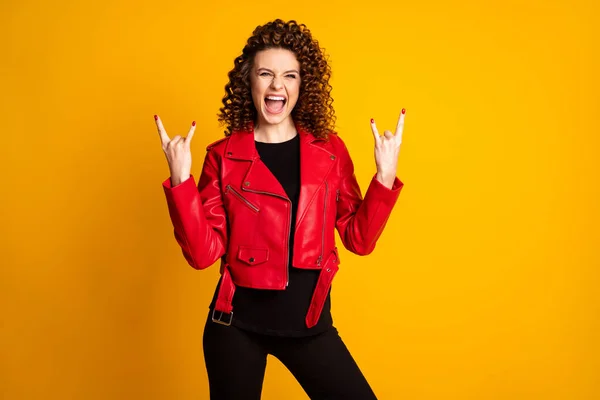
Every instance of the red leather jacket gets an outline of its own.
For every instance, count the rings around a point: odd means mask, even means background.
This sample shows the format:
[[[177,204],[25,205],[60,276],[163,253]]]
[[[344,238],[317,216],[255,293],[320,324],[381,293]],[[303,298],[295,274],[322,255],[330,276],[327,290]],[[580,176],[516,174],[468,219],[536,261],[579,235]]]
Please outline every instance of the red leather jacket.
[[[216,310],[230,314],[229,324],[233,315],[231,304],[236,285],[260,289],[284,290],[288,282],[288,254],[291,217],[291,203],[283,188],[261,160],[256,150],[253,131],[238,131],[209,145],[197,187],[193,176],[172,188],[169,177],[163,184],[176,239],[182,249],[184,257],[193,268],[204,269],[221,258],[222,283],[217,297]],[[403,186],[402,182],[396,177],[392,189],[387,188],[373,177],[363,199],[354,172],[353,164],[344,142],[337,134],[330,134],[328,140],[317,138],[297,125],[300,138],[300,185],[292,263],[294,267],[321,270],[306,320],[307,327],[315,326],[340,261],[334,235],[336,228],[345,248],[358,255],[367,255],[373,251]]]

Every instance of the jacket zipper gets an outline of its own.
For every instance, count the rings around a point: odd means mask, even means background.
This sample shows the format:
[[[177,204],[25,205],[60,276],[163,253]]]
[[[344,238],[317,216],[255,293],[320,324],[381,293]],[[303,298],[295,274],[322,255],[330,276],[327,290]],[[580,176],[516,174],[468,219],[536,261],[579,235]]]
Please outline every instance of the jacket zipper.
[[[339,201],[340,191],[338,188],[336,191],[336,202],[337,202]]]
[[[254,205],[251,203],[244,197],[238,192],[229,184],[226,187],[226,191],[232,193],[240,200],[246,205],[254,211],[259,213],[259,208]]]
[[[286,282],[285,287],[288,287],[289,283],[289,260],[290,256],[289,251],[289,244],[291,236],[291,223],[292,209],[292,205],[291,200],[288,199],[289,208],[288,227],[288,236],[286,244],[286,269],[285,267],[286,275]]]
[[[317,260],[317,265],[321,265],[322,260],[324,252],[325,230],[326,221],[327,213],[327,207],[328,185],[326,180],[325,185],[324,212],[324,216],[322,230],[322,231],[321,254],[319,256]]]
[[[285,245],[286,251],[285,257],[286,263],[285,268],[286,278],[285,287],[288,287],[289,283],[289,245],[291,233],[291,221],[292,209],[291,211],[292,206],[291,201],[289,198],[272,193],[253,190],[246,189],[242,188],[242,190],[250,192],[263,194],[270,195],[281,198],[287,201],[289,205],[288,222],[288,232],[286,246]]]

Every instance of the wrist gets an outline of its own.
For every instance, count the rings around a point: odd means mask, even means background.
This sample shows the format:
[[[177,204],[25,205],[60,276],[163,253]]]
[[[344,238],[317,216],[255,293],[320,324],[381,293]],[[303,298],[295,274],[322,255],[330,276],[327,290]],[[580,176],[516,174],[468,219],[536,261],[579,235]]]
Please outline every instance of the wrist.
[[[392,188],[396,177],[396,175],[395,171],[393,172],[380,172],[378,171],[376,175],[376,179],[385,186],[390,189]]]
[[[173,187],[178,185],[187,180],[190,176],[190,174],[186,174],[188,175],[171,175],[171,186]]]

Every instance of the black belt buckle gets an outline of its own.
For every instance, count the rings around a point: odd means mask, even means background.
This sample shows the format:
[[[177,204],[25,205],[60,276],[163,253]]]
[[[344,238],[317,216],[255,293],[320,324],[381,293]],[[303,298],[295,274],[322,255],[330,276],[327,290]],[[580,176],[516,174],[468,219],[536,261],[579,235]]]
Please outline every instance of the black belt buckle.
[[[226,321],[222,321],[221,319],[223,316],[223,314],[228,314],[221,311],[220,312],[219,310],[220,314],[219,318],[215,318],[215,312],[217,311],[216,308],[214,308],[212,314],[212,321],[226,326],[230,326],[232,321],[233,316],[233,312],[232,310],[229,314],[229,319],[226,323]]]

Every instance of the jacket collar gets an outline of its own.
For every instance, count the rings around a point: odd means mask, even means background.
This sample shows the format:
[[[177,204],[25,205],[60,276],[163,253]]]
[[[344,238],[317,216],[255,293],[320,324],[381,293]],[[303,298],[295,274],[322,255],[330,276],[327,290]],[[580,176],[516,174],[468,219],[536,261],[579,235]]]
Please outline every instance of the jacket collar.
[[[225,157],[230,159],[247,160],[252,161],[260,158],[255,145],[253,124],[251,123],[249,129],[231,132],[225,151]],[[299,136],[300,134],[301,149],[307,145],[312,144],[315,142],[321,142],[325,143],[327,142],[323,139],[315,137],[312,133],[306,130],[299,125],[295,124]]]
[[[326,140],[317,137],[297,124],[296,129],[300,138],[300,191],[297,214],[297,225],[301,222],[307,209],[321,186],[325,185],[326,180],[335,163],[336,156],[332,151],[332,145]],[[255,146],[253,124],[248,130],[232,132],[225,148],[224,157],[231,160],[250,161],[241,184],[241,189],[245,191],[256,192],[273,195],[288,199],[285,191],[276,178],[261,160]]]

